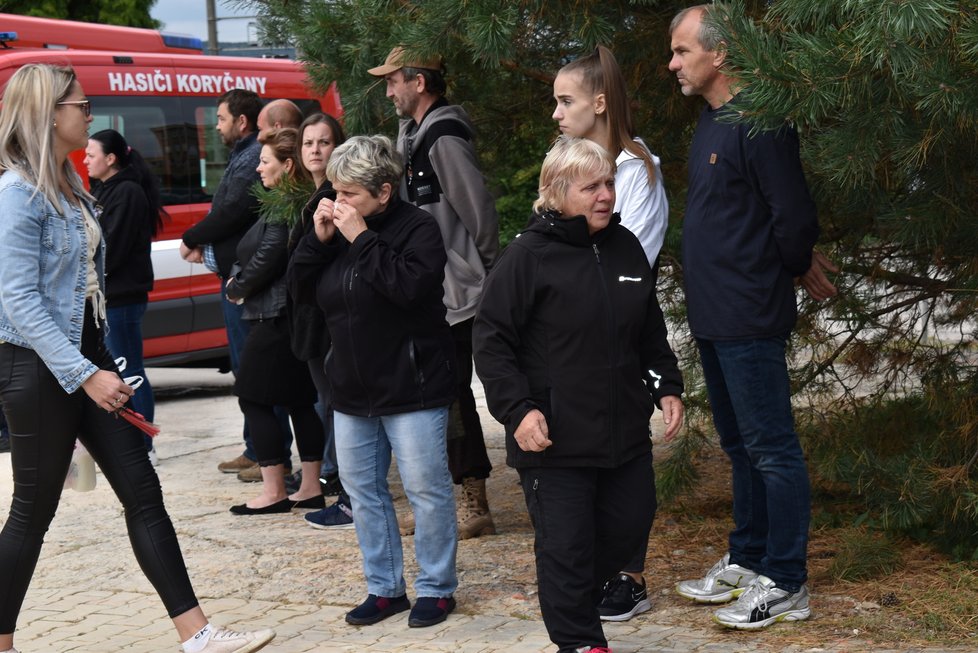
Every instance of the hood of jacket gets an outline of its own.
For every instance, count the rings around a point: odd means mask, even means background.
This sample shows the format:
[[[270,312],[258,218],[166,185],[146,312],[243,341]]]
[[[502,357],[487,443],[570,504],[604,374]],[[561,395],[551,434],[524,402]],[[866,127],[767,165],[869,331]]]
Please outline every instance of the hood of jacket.
[[[91,189],[93,196],[99,198],[102,193],[106,192],[124,182],[129,181],[139,184],[139,180],[138,176],[131,166],[120,170],[108,179],[101,181],[92,180]]]
[[[600,244],[607,236],[610,227],[620,224],[621,220],[619,213],[613,213],[607,227],[592,234],[589,233],[586,219],[583,214],[564,218],[558,211],[549,210],[541,213],[533,213],[524,232],[534,232],[578,247],[590,247],[594,244]]]

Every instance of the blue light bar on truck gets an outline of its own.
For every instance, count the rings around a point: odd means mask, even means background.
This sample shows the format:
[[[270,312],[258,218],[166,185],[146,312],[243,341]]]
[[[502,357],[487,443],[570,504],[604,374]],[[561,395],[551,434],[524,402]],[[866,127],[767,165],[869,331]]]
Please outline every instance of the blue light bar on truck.
[[[0,42],[10,42],[15,41],[19,38],[17,32],[0,32]]]
[[[197,37],[185,36],[171,34],[161,33],[164,44],[170,47],[174,47],[199,50],[203,52],[203,40]]]

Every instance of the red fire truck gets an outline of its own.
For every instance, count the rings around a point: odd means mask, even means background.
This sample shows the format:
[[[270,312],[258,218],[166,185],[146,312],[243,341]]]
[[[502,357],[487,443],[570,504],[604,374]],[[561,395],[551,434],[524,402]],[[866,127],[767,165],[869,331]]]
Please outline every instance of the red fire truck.
[[[160,180],[162,195],[169,217],[152,247],[155,281],[143,327],[146,365],[226,365],[227,343],[220,304],[220,280],[201,265],[185,262],[178,253],[182,232],[206,216],[212,196],[226,165],[228,153],[216,130],[216,98],[234,87],[253,90],[264,100],[286,98],[295,101],[306,115],[318,110],[339,117],[342,111],[335,85],[323,96],[309,87],[302,67],[295,60],[210,56],[202,54],[201,40],[149,30],[29,17],[0,13],[0,89],[21,64],[39,62],[73,66],[92,106],[91,133],[108,128],[117,130],[141,153]],[[81,150],[71,156],[83,178],[87,178]]]

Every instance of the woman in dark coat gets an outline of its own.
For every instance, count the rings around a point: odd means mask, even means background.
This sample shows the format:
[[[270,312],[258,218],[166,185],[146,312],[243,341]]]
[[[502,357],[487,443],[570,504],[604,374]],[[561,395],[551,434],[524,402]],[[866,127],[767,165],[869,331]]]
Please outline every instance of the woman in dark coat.
[[[97,132],[89,137],[84,160],[91,182],[91,191],[101,207],[99,219],[106,241],[106,293],[108,330],[105,341],[114,357],[126,359],[125,376],[143,378],[131,399],[131,408],[141,414],[150,422],[154,421],[155,405],[152,389],[144,369],[142,323],[154,281],[151,253],[152,241],[162,225],[163,212],[158,181],[138,151],[131,148],[119,132],[109,129]],[[151,461],[156,466],[157,460],[152,439],[144,435],[144,441]]]
[[[446,435],[448,408],[454,399],[456,383],[453,340],[447,323],[442,284],[447,256],[438,227],[431,215],[399,199],[396,192],[404,166],[389,138],[355,136],[334,151],[326,170],[336,192],[336,200],[322,200],[315,214],[315,232],[303,238],[290,261],[290,287],[298,302],[317,302],[324,312],[333,346],[325,367],[331,385],[337,455],[341,480],[352,501],[353,519],[363,557],[368,597],[345,616],[348,624],[369,625],[411,607],[406,595],[401,540],[387,477],[393,455],[416,520],[414,546],[419,572],[414,585],[418,597],[407,622],[412,627],[429,626],[443,621],[455,607],[457,534],[454,496],[447,462]]]
[[[315,410],[316,393],[307,365],[293,355],[286,305],[287,240],[290,226],[284,216],[270,215],[258,220],[244,235],[237,246],[238,261],[227,284],[226,293],[229,300],[243,303],[243,319],[251,322],[234,387],[251,432],[262,475],[262,493],[244,504],[232,506],[230,512],[240,515],[284,513],[296,508],[323,508],[325,504],[318,479],[324,445],[323,424]],[[285,128],[264,131],[259,138],[262,148],[257,169],[266,188],[278,187],[289,176],[303,174],[297,162],[297,129]],[[285,460],[281,445],[283,434],[273,409],[283,405],[288,411],[293,424],[303,472],[300,489],[288,496],[285,486]]]
[[[321,468],[319,472],[324,496],[339,496],[333,504],[305,515],[306,523],[315,528],[340,529],[353,527],[349,497],[342,491],[336,459],[330,387],[323,368],[331,343],[323,314],[318,305],[296,302],[290,295],[288,309],[291,320],[293,352],[301,360],[307,362],[317,392],[324,424],[325,443]],[[314,213],[322,199],[335,200],[335,192],[326,174],[326,168],[333,151],[347,139],[337,119],[323,113],[313,113],[306,118],[299,127],[300,166],[308,173],[317,189],[308,201],[289,236],[289,251],[291,256],[302,237],[314,231]]]
[[[579,137],[559,139],[544,161],[531,225],[508,246],[488,277],[474,326],[475,367],[485,389],[489,410],[506,428],[507,463],[518,470],[536,535],[535,548],[540,602],[545,626],[561,652],[608,650],[597,608],[603,582],[625,562],[649,531],[656,507],[649,420],[657,403],[662,409],[669,440],[682,424],[682,382],[656,297],[653,273],[641,244],[613,212],[615,159],[599,144]]]

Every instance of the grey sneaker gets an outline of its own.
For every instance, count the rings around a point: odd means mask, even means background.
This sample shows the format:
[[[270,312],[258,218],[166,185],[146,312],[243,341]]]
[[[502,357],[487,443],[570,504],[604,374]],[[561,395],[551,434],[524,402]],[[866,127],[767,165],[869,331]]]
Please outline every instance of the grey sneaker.
[[[200,653],[251,653],[265,647],[275,636],[275,631],[268,629],[250,632],[237,632],[218,627],[213,633]]]
[[[755,572],[735,564],[729,564],[729,553],[723,556],[709,571],[704,578],[681,581],[676,586],[676,590],[679,595],[697,602],[714,604],[727,602],[739,597],[758,576]]]
[[[743,629],[761,629],[778,622],[787,621],[799,621],[808,619],[810,615],[808,588],[803,585],[798,591],[793,593],[776,587],[774,581],[761,574],[746,591],[742,593],[736,602],[715,612],[714,621],[728,628]]]

